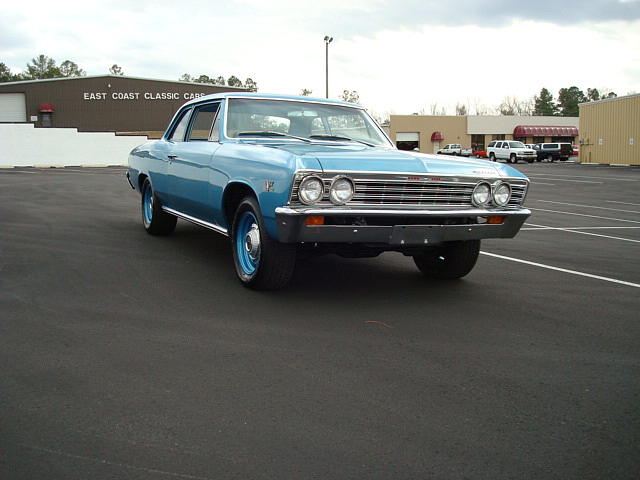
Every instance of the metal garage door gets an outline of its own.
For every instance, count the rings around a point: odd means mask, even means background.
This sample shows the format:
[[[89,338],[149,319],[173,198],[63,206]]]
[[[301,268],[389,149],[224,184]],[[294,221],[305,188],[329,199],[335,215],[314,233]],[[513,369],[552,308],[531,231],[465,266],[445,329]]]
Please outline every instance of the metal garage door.
[[[26,112],[25,93],[0,93],[0,122],[26,122]]]

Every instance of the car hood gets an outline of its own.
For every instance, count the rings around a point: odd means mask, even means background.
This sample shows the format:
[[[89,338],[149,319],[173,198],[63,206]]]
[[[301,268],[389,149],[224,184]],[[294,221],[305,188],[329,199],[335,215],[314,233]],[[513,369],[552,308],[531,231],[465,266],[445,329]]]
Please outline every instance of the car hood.
[[[275,148],[284,150],[301,157],[312,157],[316,159],[324,171],[332,171],[341,172],[370,171],[390,173],[411,173],[463,175],[486,177],[501,177],[505,176],[525,177],[520,172],[508,166],[478,159],[449,158],[438,155],[432,155],[400,150],[356,145],[298,144],[294,145],[279,145]]]

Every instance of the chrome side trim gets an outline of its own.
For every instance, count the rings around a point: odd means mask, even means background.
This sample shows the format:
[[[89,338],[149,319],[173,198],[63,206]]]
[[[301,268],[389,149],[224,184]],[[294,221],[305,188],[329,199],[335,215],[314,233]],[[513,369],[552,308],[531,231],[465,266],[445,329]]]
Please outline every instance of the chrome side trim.
[[[185,220],[195,224],[209,229],[217,232],[226,236],[229,236],[227,229],[219,226],[199,219],[170,208],[162,206],[162,210],[177,217]]]

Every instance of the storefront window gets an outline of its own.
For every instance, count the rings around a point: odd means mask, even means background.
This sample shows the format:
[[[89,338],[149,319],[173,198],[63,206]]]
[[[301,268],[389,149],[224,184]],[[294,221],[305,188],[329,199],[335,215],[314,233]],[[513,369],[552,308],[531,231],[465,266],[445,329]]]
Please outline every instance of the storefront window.
[[[485,138],[484,134],[473,134],[471,137],[471,147],[473,151],[484,151],[485,149]]]

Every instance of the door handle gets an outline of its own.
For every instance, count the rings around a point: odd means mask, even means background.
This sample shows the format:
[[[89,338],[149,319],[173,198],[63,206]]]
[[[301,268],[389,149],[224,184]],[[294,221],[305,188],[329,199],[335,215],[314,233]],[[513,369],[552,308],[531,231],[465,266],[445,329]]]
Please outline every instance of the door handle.
[[[171,154],[166,156],[171,160],[175,160],[173,159],[177,158],[177,155]]]

